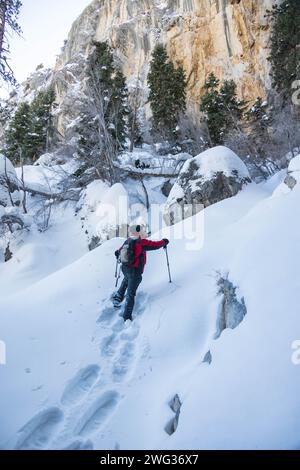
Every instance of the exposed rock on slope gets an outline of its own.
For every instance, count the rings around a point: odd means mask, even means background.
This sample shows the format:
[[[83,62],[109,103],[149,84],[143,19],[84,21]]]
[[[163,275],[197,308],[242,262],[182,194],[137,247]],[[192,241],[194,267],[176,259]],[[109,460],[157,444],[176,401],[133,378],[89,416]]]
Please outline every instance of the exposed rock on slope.
[[[242,322],[247,312],[245,301],[243,297],[239,300],[236,293],[237,287],[235,287],[229,279],[228,280],[228,275],[224,277],[222,275],[219,279],[217,284],[219,289],[218,294],[222,296],[222,300],[217,321],[217,329],[215,338],[217,338],[221,335],[222,331],[228,328],[234,329]]]
[[[300,178],[300,155],[294,157],[291,161],[288,168],[288,174],[284,182],[291,190],[294,189]]]

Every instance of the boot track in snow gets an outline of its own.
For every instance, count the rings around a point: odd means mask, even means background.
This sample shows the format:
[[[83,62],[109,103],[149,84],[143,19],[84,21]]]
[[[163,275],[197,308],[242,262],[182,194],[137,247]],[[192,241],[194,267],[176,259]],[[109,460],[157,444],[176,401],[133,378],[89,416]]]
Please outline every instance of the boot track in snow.
[[[147,297],[142,293],[138,293],[132,323],[124,323],[123,319],[119,317],[118,310],[112,305],[109,299],[104,299],[102,309],[97,321],[97,327],[107,331],[107,335],[102,338],[99,345],[100,359],[98,364],[88,364],[78,370],[65,386],[58,406],[53,406],[39,412],[20,429],[15,449],[30,449],[37,450],[52,449],[83,450],[94,449],[94,444],[92,439],[110,420],[123,397],[121,386],[130,380],[135,368],[137,346],[135,341],[139,334],[138,318],[144,311],[147,304]]]

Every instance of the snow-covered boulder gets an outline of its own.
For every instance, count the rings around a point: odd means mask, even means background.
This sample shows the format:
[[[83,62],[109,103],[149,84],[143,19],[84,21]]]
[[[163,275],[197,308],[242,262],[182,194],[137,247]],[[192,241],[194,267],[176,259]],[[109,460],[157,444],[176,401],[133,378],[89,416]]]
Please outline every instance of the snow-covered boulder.
[[[99,221],[97,228],[100,239],[104,241],[118,236],[126,236],[128,227],[128,195],[126,190],[122,184],[118,183],[107,190],[102,199],[100,206],[98,207],[97,214]]]
[[[64,147],[62,150],[58,150],[52,153],[46,153],[40,156],[34,164],[36,166],[45,166],[52,167],[58,165],[62,165],[66,164],[69,160],[69,159],[68,155],[64,152]]]
[[[127,213],[128,215],[128,193],[122,184],[118,183],[110,187],[102,181],[96,180],[88,185],[84,191],[80,200],[77,206],[82,223],[82,227],[88,237],[88,243],[90,250],[94,249],[105,241],[118,236],[127,236],[128,224]]]
[[[18,204],[20,200],[19,188],[17,175],[14,167],[9,159],[7,159],[4,155],[0,154],[0,206],[10,206],[12,201],[16,204]]]
[[[171,191],[166,204],[165,216],[165,220],[168,225],[171,225],[194,213],[199,211],[203,206],[207,207],[220,201],[234,196],[242,189],[244,185],[251,182],[251,178],[247,168],[240,158],[231,150],[223,146],[219,146],[208,150],[191,159],[187,160],[183,167],[177,180]]]
[[[81,215],[87,215],[92,212],[96,212],[98,207],[101,202],[104,195],[109,189],[108,184],[101,180],[95,180],[89,184],[82,192],[81,198],[78,203],[78,207],[81,207]]]

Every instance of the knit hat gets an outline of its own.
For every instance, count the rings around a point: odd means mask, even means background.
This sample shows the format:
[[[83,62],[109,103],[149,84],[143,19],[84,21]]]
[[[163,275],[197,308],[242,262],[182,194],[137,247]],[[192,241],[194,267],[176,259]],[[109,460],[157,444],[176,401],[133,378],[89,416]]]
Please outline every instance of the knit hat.
[[[146,228],[144,225],[138,224],[133,224],[135,225],[131,225],[129,229],[130,235],[130,236],[135,237],[147,238],[147,233]]]

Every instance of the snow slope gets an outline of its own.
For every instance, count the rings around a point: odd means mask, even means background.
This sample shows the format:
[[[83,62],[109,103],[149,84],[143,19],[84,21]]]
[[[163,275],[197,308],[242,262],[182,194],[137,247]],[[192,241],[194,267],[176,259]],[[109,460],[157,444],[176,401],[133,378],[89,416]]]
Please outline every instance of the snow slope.
[[[297,261],[300,257],[299,184],[287,194],[271,195],[286,175],[280,174],[264,186],[251,184],[235,197],[211,206],[195,216],[193,222],[204,230],[204,242],[201,248],[190,250],[191,220],[187,220],[154,236],[159,239],[162,235],[171,237],[169,253],[174,283],[169,285],[163,250],[151,253],[137,301],[133,325],[124,324],[108,301],[114,285],[114,251],[121,243],[119,239],[110,240],[91,252],[70,260],[53,272],[37,260],[29,269],[39,270],[39,274],[23,285],[13,260],[1,267],[2,277],[10,269],[10,283],[18,282],[18,292],[2,291],[0,303],[0,339],[5,341],[7,349],[7,366],[0,366],[0,447],[23,449],[81,449],[85,448],[104,449],[195,449],[270,448],[291,449],[300,448],[300,368],[292,362],[292,343],[300,337],[299,304],[300,280]],[[222,298],[217,296],[217,271],[224,273],[237,288],[238,298],[244,297],[247,309],[245,320],[235,330],[225,330],[219,339],[214,339]],[[176,417],[169,403],[177,393],[182,404],[177,431],[170,436],[167,431]],[[209,349],[211,353],[212,363],[202,362]],[[174,239],[178,230],[185,234],[181,239]],[[58,243],[62,229],[55,234]]]

